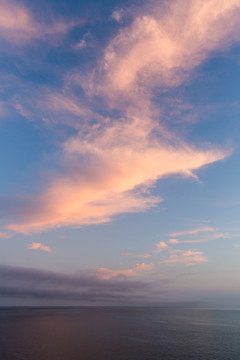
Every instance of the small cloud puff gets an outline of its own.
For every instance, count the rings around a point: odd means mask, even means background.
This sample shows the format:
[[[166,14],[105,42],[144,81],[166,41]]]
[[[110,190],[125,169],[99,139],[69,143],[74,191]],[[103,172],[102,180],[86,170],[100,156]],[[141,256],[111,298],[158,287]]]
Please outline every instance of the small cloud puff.
[[[168,243],[173,244],[178,244],[179,242],[180,241],[176,238],[172,238],[168,240]]]
[[[111,18],[115,20],[116,22],[121,23],[123,20],[124,14],[124,10],[122,9],[117,9],[119,10],[115,10],[111,15]]]
[[[163,241],[161,241],[157,243],[156,246],[156,251],[159,251],[157,252],[162,251],[168,249],[168,245]]]
[[[50,252],[53,250],[51,249],[47,246],[46,246],[41,243],[38,243],[34,242],[28,245],[28,249],[35,250],[40,250],[48,252]]]

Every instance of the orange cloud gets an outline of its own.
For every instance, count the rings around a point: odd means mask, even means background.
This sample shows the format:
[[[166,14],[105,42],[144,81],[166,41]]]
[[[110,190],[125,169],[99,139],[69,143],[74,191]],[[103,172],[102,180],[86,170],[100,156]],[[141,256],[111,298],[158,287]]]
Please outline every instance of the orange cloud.
[[[51,252],[52,251],[49,247],[42,244],[43,243],[38,243],[34,242],[28,245],[28,249],[35,250],[40,250],[48,252]]]

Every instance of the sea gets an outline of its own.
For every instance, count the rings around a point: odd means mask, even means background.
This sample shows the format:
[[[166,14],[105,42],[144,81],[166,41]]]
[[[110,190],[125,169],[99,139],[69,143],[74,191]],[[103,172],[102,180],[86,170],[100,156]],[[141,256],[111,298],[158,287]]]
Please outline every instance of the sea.
[[[0,360],[240,360],[240,310],[231,310],[141,307],[89,307],[67,308],[22,308],[0,308]]]

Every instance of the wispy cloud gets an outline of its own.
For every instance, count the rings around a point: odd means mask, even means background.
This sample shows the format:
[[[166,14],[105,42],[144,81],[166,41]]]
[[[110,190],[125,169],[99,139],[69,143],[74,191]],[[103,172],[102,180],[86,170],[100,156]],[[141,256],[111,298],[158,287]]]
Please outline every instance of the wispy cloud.
[[[143,254],[139,254],[133,255],[134,257],[141,258],[148,258],[152,256],[152,253],[145,253]]]
[[[28,249],[33,250],[40,250],[48,252],[50,252],[53,250],[47,246],[42,244],[43,243],[32,242],[34,243],[32,243],[28,245]]]
[[[11,237],[11,234],[10,234],[6,232],[0,232],[0,238],[7,238]]]
[[[179,240],[175,238],[172,238],[168,240],[168,243],[173,244],[178,244],[179,242]]]
[[[177,253],[175,254],[170,255],[169,258],[160,261],[163,263],[170,264],[172,264],[181,263],[185,265],[190,266],[199,264],[207,262],[207,259],[204,257],[202,252],[200,251],[195,251],[189,250],[185,251],[177,250]]]
[[[194,250],[188,249],[190,250],[185,250],[177,249],[172,246],[171,245],[175,245],[187,242],[191,243],[198,242],[202,241],[180,241],[177,239],[171,239],[168,241],[169,245],[163,241],[158,242],[155,246],[155,248],[147,253],[143,254],[136,255],[131,253],[126,254],[136,257],[142,258],[157,257],[158,261],[160,256],[160,263],[165,264],[174,264],[181,263],[187,266],[190,265],[194,265],[202,263],[207,262],[207,260],[201,251]],[[130,268],[133,269],[135,268]]]
[[[229,238],[233,237],[229,234],[220,232],[218,229],[210,227],[201,227],[203,228],[199,228],[183,231],[177,232],[169,234],[170,237],[180,237],[180,239],[169,239],[168,242],[172,244],[187,243],[197,243],[206,242],[219,239],[228,238]]]
[[[201,243],[210,241],[214,240],[223,239],[229,239],[233,236],[227,233],[223,233],[217,232],[207,236],[200,236],[192,239],[186,240],[182,240],[181,243]]]
[[[55,21],[50,24],[46,23],[42,23],[35,19],[33,14],[29,10],[26,6],[20,2],[12,1],[0,0],[0,38],[19,46],[21,44],[25,44],[31,40],[46,37],[50,35],[52,36],[58,34],[65,34],[69,28],[73,27],[73,23],[67,23],[63,21]]]
[[[121,7],[121,9],[118,9],[112,12],[114,13],[111,14],[111,18],[115,20],[116,22],[121,23],[123,20],[124,15],[124,11]]]
[[[202,227],[200,228],[199,228],[183,231],[176,232],[169,234],[169,236],[174,237],[182,236],[187,235],[194,235],[204,232],[214,232],[218,229],[210,227]]]
[[[191,171],[217,159],[225,157],[220,151],[208,150],[204,153],[190,148],[176,150],[162,147],[160,144],[153,147],[141,136],[133,135],[132,140],[127,132],[124,137],[126,126],[128,131],[141,131],[131,124],[123,125],[116,128],[109,128],[102,133],[98,131],[86,139],[76,138],[69,139],[64,145],[65,151],[64,159],[68,166],[68,172],[65,176],[61,175],[52,182],[41,196],[32,197],[37,206],[35,211],[28,212],[27,207],[25,213],[21,212],[22,222],[8,225],[4,228],[15,232],[30,233],[54,227],[71,225],[76,226],[105,222],[110,220],[112,216],[122,213],[142,211],[154,206],[161,201],[161,198],[148,195],[146,191],[147,187],[164,176],[179,173],[191,174]],[[82,157],[86,157],[88,162],[78,162]]]
[[[86,48],[90,45],[91,47],[93,44],[93,38],[90,32],[86,32],[83,36],[77,43],[73,45],[73,49],[77,50],[81,50]]]
[[[239,16],[240,8],[238,0],[228,2],[216,0],[209,0],[203,4],[200,0],[189,1],[179,0],[169,3],[168,9],[164,11],[161,5],[155,5],[150,14],[145,14],[137,17],[129,27],[123,29],[111,42],[105,52],[104,66],[109,84],[114,89],[121,92],[135,88],[137,83],[146,84],[151,87],[160,84],[165,87],[179,84],[187,72],[202,62],[212,50],[220,49],[239,38]]]
[[[153,264],[137,263],[139,264],[137,264],[130,268],[123,269],[117,270],[113,270],[105,268],[98,268],[97,271],[97,275],[102,279],[109,279],[119,277],[124,277],[126,278],[136,276],[138,275],[139,271],[150,270],[153,268]]]
[[[62,92],[54,93],[45,101],[46,111],[58,118],[62,115],[68,123],[70,115],[79,118],[79,126],[72,126],[79,131],[64,141],[61,145],[59,170],[50,179],[46,178],[44,190],[37,195],[28,196],[28,205],[13,215],[5,211],[4,216],[7,222],[4,228],[14,234],[18,232],[28,234],[63,226],[80,226],[107,222],[120,213],[144,211],[157,205],[162,199],[149,193],[149,189],[160,179],[177,174],[187,177],[197,177],[195,172],[204,166],[226,158],[232,150],[209,145],[200,147],[188,144],[162,124],[160,115],[161,101],[153,101],[152,90],[157,87],[158,91],[181,84],[187,75],[213,52],[222,48],[240,38],[239,0],[224,1],[208,0],[207,4],[199,0],[188,2],[180,0],[172,3],[162,12],[157,3],[143,15],[136,14],[131,24],[121,29],[105,48],[103,57],[97,60],[93,69],[83,75],[78,71],[73,71],[66,75],[67,85]],[[30,14],[26,9],[15,4],[13,9],[2,1],[2,8],[8,16],[6,35],[11,39],[9,27],[13,26],[13,33],[25,34],[32,37],[37,36],[38,30]],[[12,20],[14,11],[22,15],[22,28],[16,31],[17,23]],[[86,101],[82,105],[76,86],[80,87]],[[62,29],[60,24],[53,29]],[[85,117],[91,120],[84,122]]]

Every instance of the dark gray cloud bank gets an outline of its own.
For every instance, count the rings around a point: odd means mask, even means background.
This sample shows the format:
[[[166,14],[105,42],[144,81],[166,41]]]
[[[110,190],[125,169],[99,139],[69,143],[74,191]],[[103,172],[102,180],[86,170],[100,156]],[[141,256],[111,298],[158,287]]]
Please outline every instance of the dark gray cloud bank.
[[[155,306],[200,307],[225,307],[234,308],[239,307],[239,297],[232,293],[226,294],[205,294],[200,292],[188,294],[183,289],[176,292],[172,288],[173,282],[168,279],[130,279],[123,276],[119,276],[111,279],[101,279],[96,270],[84,270],[71,274],[66,274],[52,271],[21,267],[0,265],[0,307],[3,306]]]
[[[29,268],[0,265],[0,305],[51,305],[49,304],[58,305],[83,305],[87,304],[98,305],[119,305],[124,304],[129,305],[134,304],[157,303],[167,291],[162,289],[167,287],[168,281],[157,281],[131,280],[120,276],[113,279],[104,280],[99,278],[95,270],[87,270],[72,274],[66,274],[43,270]]]

